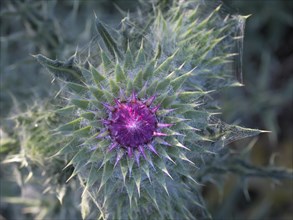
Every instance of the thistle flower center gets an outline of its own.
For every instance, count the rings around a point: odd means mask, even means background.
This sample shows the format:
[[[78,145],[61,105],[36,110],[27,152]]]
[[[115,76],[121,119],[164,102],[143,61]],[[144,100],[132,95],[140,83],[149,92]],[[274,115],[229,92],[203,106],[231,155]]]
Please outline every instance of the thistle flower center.
[[[110,116],[108,125],[108,129],[110,133],[111,138],[113,139],[122,146],[127,147],[136,148],[141,145],[147,144],[152,141],[152,139],[157,128],[157,121],[155,113],[144,103],[141,101],[136,99],[134,100],[120,103],[119,101],[116,101],[116,105],[113,110]]]

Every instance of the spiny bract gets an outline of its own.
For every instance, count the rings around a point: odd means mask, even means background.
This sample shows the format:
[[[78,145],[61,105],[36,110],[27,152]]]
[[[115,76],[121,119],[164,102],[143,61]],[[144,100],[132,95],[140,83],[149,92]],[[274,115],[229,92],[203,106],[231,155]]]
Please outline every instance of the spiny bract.
[[[105,219],[193,219],[197,216],[209,217],[199,190],[197,180],[197,171],[204,168],[209,161],[213,161],[224,146],[232,141],[260,133],[260,131],[228,125],[213,117],[216,105],[209,94],[215,90],[227,86],[240,85],[232,76],[235,42],[241,38],[234,29],[236,25],[243,25],[244,17],[221,17],[219,6],[206,14],[202,12],[206,9],[197,0],[175,2],[166,12],[155,9],[149,18],[131,22],[129,16],[122,20],[121,31],[108,30],[97,18],[96,25],[101,40],[97,43],[91,43],[89,52],[85,59],[77,53],[67,62],[53,61],[41,55],[36,55],[37,60],[56,76],[61,79],[61,84],[65,84],[65,92],[61,93],[68,102],[55,112],[64,120],[72,119],[54,130],[54,135],[60,134],[67,137],[63,148],[54,156],[63,155],[70,159],[68,166],[74,166],[74,171],[69,179],[78,176],[84,189],[81,204],[83,218],[99,217]]]

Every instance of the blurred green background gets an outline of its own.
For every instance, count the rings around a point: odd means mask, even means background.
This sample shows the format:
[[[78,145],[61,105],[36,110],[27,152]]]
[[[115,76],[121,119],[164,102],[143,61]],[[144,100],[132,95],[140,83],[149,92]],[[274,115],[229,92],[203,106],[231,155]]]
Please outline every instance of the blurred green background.
[[[252,148],[250,156],[254,164],[266,166],[272,163],[293,169],[293,37],[293,0],[223,0],[225,10],[233,14],[252,15],[247,19],[243,49],[243,58],[242,67],[244,87],[229,88],[221,91],[220,97],[224,121],[248,127],[272,131],[268,134],[263,134],[253,140],[246,140],[232,144],[231,148],[235,149],[251,144]],[[95,33],[93,22],[94,11],[101,20],[113,27],[119,27],[119,21],[122,17],[113,3],[125,10],[134,11],[137,6],[137,0],[66,0],[62,1],[48,0],[41,1],[25,0],[1,0],[0,23],[1,28],[0,87],[0,138],[6,137],[11,131],[11,125],[6,119],[10,115],[31,105],[37,99],[49,96],[52,78],[46,74],[44,70],[30,55],[40,53],[52,58],[66,59],[75,53],[75,45],[82,49]],[[227,179],[224,185],[225,189],[222,197],[212,185],[207,185],[202,191],[209,202],[210,208],[216,219],[252,219],[293,219],[293,183],[289,181],[274,183],[264,179],[251,179],[248,183],[248,193],[242,190],[243,180],[231,175]],[[16,215],[8,212],[21,212],[21,207],[12,208],[0,203],[0,219],[13,219]],[[1,194],[5,195],[18,194],[17,186],[3,187],[5,182],[1,180]],[[0,168],[0,178],[4,179],[8,172]],[[250,201],[246,200],[249,194]]]
[[[221,94],[224,120],[230,123],[239,123],[243,126],[267,130],[272,132],[261,135],[257,138],[250,154],[254,164],[265,166],[272,164],[293,168],[293,1],[287,0],[270,0],[266,1],[256,0],[223,0],[229,11],[245,15],[251,15],[247,21],[244,36],[242,69],[244,87],[228,89]],[[238,179],[234,181],[235,177],[231,177],[227,182],[226,191],[230,198],[221,206],[215,205],[220,218],[224,219],[225,213],[230,213],[230,219],[293,219],[293,181],[285,181],[274,185],[266,179],[251,179],[248,184],[248,191],[251,200],[246,202],[245,195],[239,186],[242,182]],[[244,143],[236,143],[234,147],[240,146]]]

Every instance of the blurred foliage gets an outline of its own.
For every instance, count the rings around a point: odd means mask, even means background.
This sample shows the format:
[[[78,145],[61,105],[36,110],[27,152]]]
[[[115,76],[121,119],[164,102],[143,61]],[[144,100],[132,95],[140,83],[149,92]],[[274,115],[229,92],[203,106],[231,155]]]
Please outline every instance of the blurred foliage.
[[[246,23],[243,53],[243,63],[242,70],[244,87],[233,88],[222,92],[223,117],[225,121],[244,124],[249,127],[259,128],[271,131],[271,133],[261,136],[255,143],[250,154],[251,161],[255,164],[264,165],[274,164],[291,168],[293,167],[293,123],[293,43],[293,2],[289,0],[279,1],[265,1],[223,0],[228,11],[250,16]],[[233,176],[226,179],[225,198],[219,203],[214,198],[210,200],[214,210],[222,210],[222,213],[218,213],[219,219],[223,219],[223,213],[231,213],[230,219],[292,219],[293,203],[293,181],[284,181],[269,185],[266,181],[254,178],[247,183],[247,190],[246,194],[239,186],[243,184]],[[210,190],[208,194],[213,195],[212,187],[206,187]],[[236,149],[243,143],[233,144]],[[250,201],[246,198],[250,194]]]
[[[246,24],[243,61],[243,67],[244,83],[245,87],[241,88],[236,88],[232,91],[227,91],[223,93],[224,113],[224,117],[229,121],[235,121],[240,117],[247,126],[258,127],[271,131],[270,140],[272,146],[277,144],[279,139],[287,137],[291,135],[293,131],[291,124],[280,124],[292,118],[293,68],[293,18],[292,14],[293,6],[293,1],[269,1],[265,4],[261,1],[249,1],[249,3],[242,1],[232,1],[226,0],[227,4],[238,13],[251,15]],[[236,107],[233,103],[237,103]]]

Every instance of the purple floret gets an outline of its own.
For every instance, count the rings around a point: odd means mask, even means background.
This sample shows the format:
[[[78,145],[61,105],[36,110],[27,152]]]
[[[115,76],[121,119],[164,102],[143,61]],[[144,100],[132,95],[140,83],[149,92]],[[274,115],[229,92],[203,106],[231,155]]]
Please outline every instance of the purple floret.
[[[144,145],[151,142],[157,127],[157,121],[156,116],[147,105],[142,102],[138,100],[129,102],[121,103],[116,106],[114,111],[111,116],[110,123],[108,126],[109,131],[112,138],[113,139],[122,146],[127,147],[136,148],[140,145]]]

